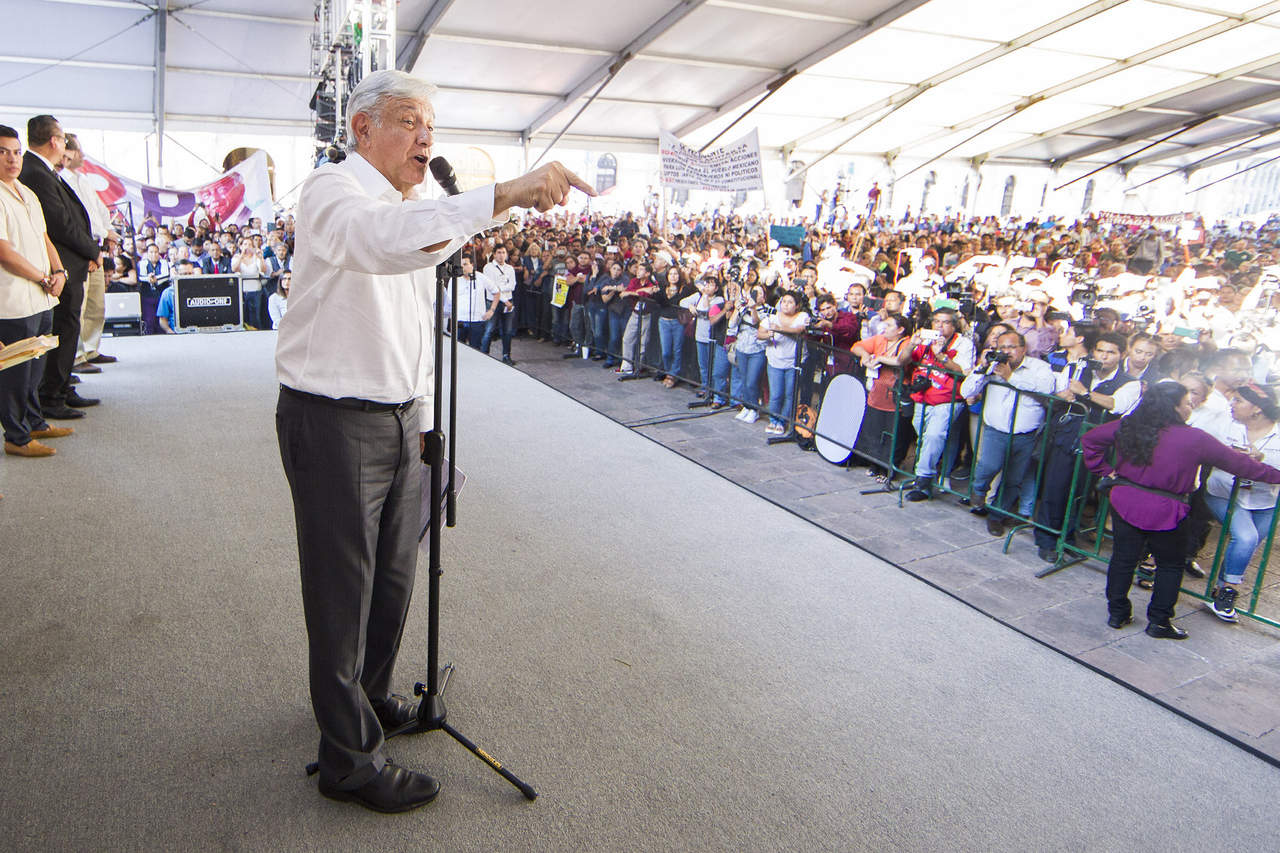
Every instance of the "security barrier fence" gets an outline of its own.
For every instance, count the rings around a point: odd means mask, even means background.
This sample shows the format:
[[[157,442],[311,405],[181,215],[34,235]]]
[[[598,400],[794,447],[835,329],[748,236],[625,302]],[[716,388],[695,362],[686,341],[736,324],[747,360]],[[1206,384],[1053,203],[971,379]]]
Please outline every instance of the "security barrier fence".
[[[990,378],[972,408],[956,394],[945,404],[948,427],[936,474],[929,479],[933,495],[950,495],[971,506],[983,441],[1003,441],[1002,473],[1011,467],[1016,443],[978,417],[994,385],[1014,391],[1013,414],[1026,397],[1044,409],[1044,421],[1034,433],[1032,454],[1026,473],[1016,484],[1002,475],[987,496],[987,511],[1007,521],[1003,550],[1007,552],[1015,534],[1031,531],[1047,563],[1036,575],[1040,579],[1067,567],[1091,561],[1105,563],[1110,559],[1109,500],[1084,465],[1079,436],[1106,420],[1090,409],[1052,395],[1021,389]],[[659,304],[641,298],[624,316],[612,311],[601,342],[589,309],[582,309],[581,320],[571,317],[568,309],[529,331],[580,347],[574,358],[603,353],[605,364],[626,366],[619,379],[672,377],[698,392],[700,399],[689,404],[691,409],[721,401],[724,406],[745,406],[769,416],[769,388],[759,376],[759,396],[748,400],[739,395],[748,384],[723,343],[705,347],[700,365],[689,319],[679,321],[680,345],[674,342],[668,322],[665,341],[658,320]],[[896,491],[900,507],[908,491],[917,485],[913,455],[901,451],[917,440],[911,417],[915,408],[908,385],[911,373],[946,374],[958,389],[965,376],[925,363],[898,377],[893,390],[894,411],[879,443],[892,451],[882,456],[818,430],[810,419],[796,420],[801,405],[817,411],[827,382],[840,372],[863,378],[858,360],[811,334],[786,336],[800,341],[793,364],[794,402],[779,418],[786,424],[787,435],[768,439],[771,443],[818,436],[851,452],[845,466],[872,465],[888,471],[885,487],[865,490],[864,494]],[[1272,627],[1280,627],[1280,605],[1266,597],[1268,568],[1280,513],[1272,513],[1270,525],[1253,556],[1235,611]],[[1219,529],[1203,582],[1185,573],[1182,594],[1210,603],[1220,580],[1240,485],[1234,485],[1225,519],[1211,519]],[[1189,545],[1188,565],[1204,550],[1198,539]],[[1192,498],[1193,511],[1207,513],[1198,495]],[[966,467],[952,464],[964,452],[969,457]]]

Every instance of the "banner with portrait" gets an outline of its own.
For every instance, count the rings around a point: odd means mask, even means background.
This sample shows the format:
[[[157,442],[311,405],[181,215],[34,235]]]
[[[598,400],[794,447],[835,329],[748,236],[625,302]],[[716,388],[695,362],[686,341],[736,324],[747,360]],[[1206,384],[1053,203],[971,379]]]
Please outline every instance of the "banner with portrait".
[[[181,190],[152,186],[130,179],[87,157],[81,173],[106,205],[137,229],[148,219],[168,223],[176,221],[193,226],[206,219],[212,229],[231,224],[243,226],[254,216],[271,221],[274,214],[266,152],[258,151],[212,182],[196,188]]]
[[[672,134],[666,131],[660,132],[661,184],[668,187],[716,191],[742,191],[763,189],[763,173],[757,131],[753,129],[750,133],[733,142],[703,153],[683,144]]]

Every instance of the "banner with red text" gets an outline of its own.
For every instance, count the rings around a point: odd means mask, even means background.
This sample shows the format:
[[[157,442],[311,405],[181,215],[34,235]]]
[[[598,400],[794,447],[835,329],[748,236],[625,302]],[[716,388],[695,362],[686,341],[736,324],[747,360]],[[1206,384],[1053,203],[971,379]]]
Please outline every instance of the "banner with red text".
[[[169,223],[176,221],[193,226],[206,219],[213,229],[233,223],[243,227],[252,216],[268,221],[274,219],[266,152],[258,151],[214,181],[198,188],[182,190],[151,186],[129,179],[86,157],[81,173],[97,192],[104,203],[137,228],[146,220]]]

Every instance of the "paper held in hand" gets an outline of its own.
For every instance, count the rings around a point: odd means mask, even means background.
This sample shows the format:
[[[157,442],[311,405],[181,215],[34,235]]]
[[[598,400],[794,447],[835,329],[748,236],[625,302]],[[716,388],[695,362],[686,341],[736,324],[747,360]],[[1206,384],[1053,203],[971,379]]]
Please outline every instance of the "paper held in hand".
[[[20,340],[4,346],[0,351],[0,370],[6,369],[39,357],[58,346],[58,338],[51,335],[41,335]]]

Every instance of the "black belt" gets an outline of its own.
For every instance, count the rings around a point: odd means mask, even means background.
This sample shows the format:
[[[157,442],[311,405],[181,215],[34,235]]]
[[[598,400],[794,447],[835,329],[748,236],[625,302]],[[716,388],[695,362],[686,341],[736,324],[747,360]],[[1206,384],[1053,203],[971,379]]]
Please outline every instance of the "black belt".
[[[350,397],[338,398],[333,398],[301,391],[282,384],[281,391],[295,397],[309,401],[316,402],[340,408],[376,413],[402,412],[410,407],[414,403],[414,398],[401,403],[386,403]]]

